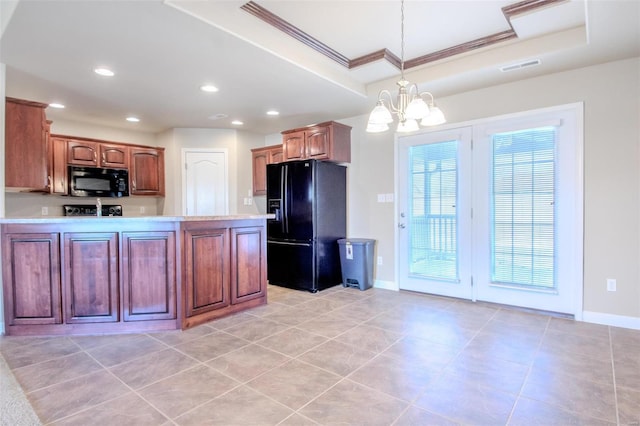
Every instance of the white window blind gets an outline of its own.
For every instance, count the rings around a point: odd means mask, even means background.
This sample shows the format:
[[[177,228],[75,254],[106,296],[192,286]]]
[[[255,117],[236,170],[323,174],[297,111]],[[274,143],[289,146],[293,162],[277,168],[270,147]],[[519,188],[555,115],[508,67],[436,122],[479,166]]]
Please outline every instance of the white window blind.
[[[555,289],[555,213],[556,131],[554,127],[541,127],[522,131],[501,133],[492,135],[492,171],[491,254],[492,258],[491,279],[495,283],[551,289]]]
[[[456,214],[458,174],[458,141],[450,141],[410,147],[410,183],[411,205],[409,222],[411,239],[409,274],[433,279],[458,281],[457,227],[458,223]]]

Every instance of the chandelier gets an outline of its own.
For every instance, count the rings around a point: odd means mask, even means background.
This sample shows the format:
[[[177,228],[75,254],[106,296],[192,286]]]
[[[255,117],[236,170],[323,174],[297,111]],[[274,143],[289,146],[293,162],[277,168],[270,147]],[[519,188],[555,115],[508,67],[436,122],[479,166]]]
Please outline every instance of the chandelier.
[[[418,120],[422,126],[430,126],[442,124],[446,122],[443,112],[435,105],[433,95],[429,92],[419,92],[417,84],[411,83],[404,78],[404,0],[401,0],[401,56],[400,67],[401,73],[400,80],[396,83],[399,89],[395,104],[389,90],[380,91],[376,105],[370,114],[366,131],[372,133],[383,132],[389,129],[389,124],[393,122],[392,114],[396,114],[398,118],[397,132],[411,132],[419,129]],[[424,101],[427,96],[430,104]],[[383,99],[386,94],[387,100]]]

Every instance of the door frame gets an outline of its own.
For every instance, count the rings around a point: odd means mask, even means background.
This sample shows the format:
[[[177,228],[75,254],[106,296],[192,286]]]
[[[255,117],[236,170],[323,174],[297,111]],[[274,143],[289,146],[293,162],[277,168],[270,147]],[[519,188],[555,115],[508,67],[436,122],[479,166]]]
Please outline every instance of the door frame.
[[[452,123],[408,134],[394,134],[394,198],[396,202],[394,208],[394,290],[400,290],[400,241],[399,228],[401,207],[399,201],[399,185],[400,147],[399,138],[404,136],[451,130],[461,127],[487,125],[500,120],[526,118],[535,114],[549,113],[557,111],[574,110],[576,115],[576,128],[574,129],[576,137],[576,167],[574,180],[577,184],[575,190],[575,199],[576,213],[573,232],[576,237],[572,249],[576,260],[573,273],[577,283],[574,289],[573,299],[574,315],[575,320],[583,321],[584,269],[584,102],[577,102],[544,108],[530,110],[456,123]],[[472,301],[475,301],[476,289],[474,288]]]
[[[224,178],[225,196],[225,214],[229,214],[229,199],[230,195],[229,186],[229,163],[228,148],[181,148],[181,214],[186,217],[187,213],[187,201],[186,196],[187,192],[186,159],[188,153],[218,153],[223,154],[224,158],[225,174]]]

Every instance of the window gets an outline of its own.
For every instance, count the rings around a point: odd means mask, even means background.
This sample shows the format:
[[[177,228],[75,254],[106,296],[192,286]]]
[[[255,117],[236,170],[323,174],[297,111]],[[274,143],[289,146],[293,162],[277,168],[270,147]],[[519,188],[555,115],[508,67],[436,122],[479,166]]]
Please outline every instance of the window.
[[[514,132],[502,133],[492,135],[492,151],[491,236],[491,282],[551,289],[555,288],[555,147],[555,127],[545,127]]]

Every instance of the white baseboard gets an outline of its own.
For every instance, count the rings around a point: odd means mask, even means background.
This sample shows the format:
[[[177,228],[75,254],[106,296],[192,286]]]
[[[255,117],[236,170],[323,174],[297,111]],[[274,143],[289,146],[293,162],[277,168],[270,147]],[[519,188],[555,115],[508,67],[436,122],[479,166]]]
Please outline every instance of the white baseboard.
[[[640,317],[633,317],[611,314],[596,312],[583,311],[582,321],[592,323],[640,330]]]
[[[399,287],[396,283],[392,281],[374,280],[374,287],[377,288],[390,290],[399,291]]]

